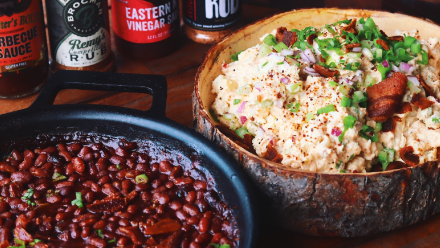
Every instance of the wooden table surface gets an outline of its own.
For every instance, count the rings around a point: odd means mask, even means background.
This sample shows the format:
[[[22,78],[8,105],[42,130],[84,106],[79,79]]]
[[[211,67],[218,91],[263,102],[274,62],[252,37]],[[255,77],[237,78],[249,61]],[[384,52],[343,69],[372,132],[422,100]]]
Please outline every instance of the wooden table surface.
[[[182,37],[182,45],[176,52],[169,56],[154,60],[131,60],[116,54],[116,72],[165,75],[168,83],[167,117],[188,127],[192,127],[192,115],[191,94],[194,84],[194,78],[203,56],[210,46],[195,43]],[[319,247],[326,248],[359,247],[380,247],[384,248],[405,247],[440,247],[440,215],[436,215],[421,223],[394,231],[365,237],[353,238],[314,237],[286,231],[279,228],[270,227],[263,223],[260,231],[258,248],[295,247],[307,247],[312,248]],[[56,97],[55,104],[75,104],[79,103],[111,105],[146,110],[151,106],[151,97],[145,94],[135,93],[119,93],[76,90],[64,90]],[[282,0],[276,4],[270,5],[278,8],[264,6],[272,2],[267,0],[261,0],[243,4],[243,22],[248,23],[295,7],[292,3],[298,1],[290,1]],[[336,0],[312,1],[310,6],[317,7],[332,7],[336,6],[343,7],[354,7],[373,8],[377,9],[387,5],[385,0],[354,1]],[[0,114],[14,111],[28,107],[33,101],[37,94],[17,100],[0,100]],[[299,7],[305,7],[304,3]],[[359,2],[358,7],[355,3]]]

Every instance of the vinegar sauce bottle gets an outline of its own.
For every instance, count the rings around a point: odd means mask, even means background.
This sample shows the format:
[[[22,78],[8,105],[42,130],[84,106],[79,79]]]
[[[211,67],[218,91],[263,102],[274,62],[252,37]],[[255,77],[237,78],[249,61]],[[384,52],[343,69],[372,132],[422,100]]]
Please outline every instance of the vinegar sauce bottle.
[[[178,48],[181,40],[180,32],[179,7],[179,0],[112,0],[112,12],[113,28],[115,35],[115,44],[119,54],[127,57],[139,59],[152,59],[168,55]]]

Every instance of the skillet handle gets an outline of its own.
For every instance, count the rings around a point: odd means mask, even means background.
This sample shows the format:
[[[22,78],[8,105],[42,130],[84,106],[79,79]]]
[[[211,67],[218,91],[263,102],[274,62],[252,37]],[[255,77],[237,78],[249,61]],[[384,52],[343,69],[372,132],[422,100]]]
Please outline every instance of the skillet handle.
[[[52,75],[35,100],[29,108],[34,108],[48,106],[52,105],[58,93],[64,89],[78,89],[85,90],[108,91],[122,92],[145,93],[149,94],[153,96],[152,106],[147,112],[146,114],[165,117],[167,90],[167,83],[164,76],[121,73],[96,72],[86,71],[75,71],[61,70]]]

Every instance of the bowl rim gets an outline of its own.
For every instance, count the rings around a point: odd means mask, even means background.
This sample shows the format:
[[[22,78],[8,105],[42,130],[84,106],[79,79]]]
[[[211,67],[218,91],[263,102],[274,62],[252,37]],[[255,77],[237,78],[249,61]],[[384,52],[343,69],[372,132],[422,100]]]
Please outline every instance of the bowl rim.
[[[336,176],[340,177],[353,176],[357,177],[374,176],[386,176],[391,175],[399,171],[410,170],[424,167],[426,163],[435,162],[440,163],[440,158],[435,161],[427,161],[423,164],[419,164],[413,167],[402,168],[386,171],[358,173],[340,173],[318,172],[309,171],[301,169],[297,169],[285,166],[279,166],[282,164],[270,161],[250,152],[238,145],[218,129],[205,110],[200,94],[199,84],[201,75],[208,61],[210,54],[221,44],[227,41],[230,37],[251,27],[259,24],[271,19],[276,19],[282,16],[300,12],[329,10],[340,11],[356,11],[363,14],[363,17],[370,17],[366,13],[378,13],[411,18],[425,22],[440,27],[440,24],[438,24],[429,19],[400,13],[391,13],[390,11],[366,9],[340,8],[333,7],[331,8],[301,8],[279,13],[257,20],[238,29],[224,37],[217,43],[211,46],[208,51],[204,54],[202,62],[197,71],[195,79],[194,92],[195,97],[193,101],[197,101],[198,109],[197,113],[199,117],[195,116],[193,118],[202,118],[210,123],[212,129],[221,134],[223,139],[236,150],[238,149],[240,152],[246,154],[248,160],[260,163],[263,167],[267,167],[269,170],[286,174],[302,174],[305,176]]]

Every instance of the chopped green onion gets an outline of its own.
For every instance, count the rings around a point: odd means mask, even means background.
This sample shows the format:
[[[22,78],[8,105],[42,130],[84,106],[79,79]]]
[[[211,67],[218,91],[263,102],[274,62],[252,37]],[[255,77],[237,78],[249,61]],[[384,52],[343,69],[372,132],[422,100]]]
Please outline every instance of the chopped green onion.
[[[269,46],[273,46],[277,45],[277,41],[275,37],[276,36],[271,35],[273,34],[269,34],[264,38],[263,43]]]
[[[227,114],[223,114],[222,118],[228,120],[230,120],[235,119],[235,115],[234,114],[226,113]],[[118,169],[120,169],[119,167]]]
[[[351,88],[349,86],[345,85],[340,85],[339,88],[339,92],[346,96],[348,96],[350,92]]]
[[[67,177],[56,172],[55,172],[52,177],[53,181],[58,181],[66,179]]]
[[[412,83],[413,82],[408,81],[407,85],[411,92],[416,93],[418,93],[422,90],[421,89]]]
[[[147,176],[148,175],[143,174],[141,174],[135,177],[136,184],[137,183],[144,184],[148,183],[149,179]]]
[[[405,49],[410,48],[410,47],[417,39],[411,36],[408,36],[404,37],[404,47]]]
[[[219,122],[218,118],[214,110],[212,109],[210,109],[209,112],[210,113],[212,118],[215,122]]]
[[[116,243],[116,239],[113,239],[108,241],[109,245],[111,243]]]
[[[252,89],[249,84],[244,84],[244,85],[237,89],[236,92],[237,95],[249,95],[252,91]]]
[[[279,43],[274,46],[274,48],[277,52],[281,52],[282,51],[280,50],[287,49],[289,48],[282,42]]]
[[[343,138],[345,135],[345,134],[349,128],[345,127],[343,131],[338,137],[339,142],[342,143],[343,139]]]
[[[299,111],[299,108],[301,104],[300,103],[296,103],[294,106],[294,103],[290,103],[292,104],[287,105],[287,107],[291,112],[295,113]]]
[[[260,57],[264,57],[268,55],[272,52],[272,48],[264,44],[262,44],[259,49],[259,53],[258,56]]]
[[[363,139],[371,140],[373,142],[377,142],[378,140],[377,134],[374,128],[370,127],[366,125],[363,125],[363,128],[361,132],[360,133],[361,137],[365,138]]]
[[[26,246],[25,242],[19,239],[15,238],[14,239],[15,243],[19,246],[8,246],[8,248],[26,248]]]
[[[97,232],[98,237],[102,238],[103,240],[104,236],[102,234],[102,233],[101,229],[98,229]]]
[[[280,62],[278,62],[277,65],[283,65],[284,63],[284,61]]]
[[[353,102],[358,103],[367,101],[367,96],[365,96],[365,94],[366,92],[359,91],[355,91],[353,95]]]
[[[378,122],[375,124],[375,128],[374,128],[376,132],[378,132],[382,130],[382,123]]]
[[[290,94],[293,94],[298,92],[302,90],[302,82],[300,82],[298,83],[286,85],[288,86],[286,87]]]
[[[401,48],[400,48],[396,50],[396,55],[397,53],[398,58],[405,62],[407,62],[413,59],[410,55],[405,49]]]
[[[314,119],[315,118],[315,114],[311,112],[310,112],[306,114],[306,122],[310,122],[309,121]]]
[[[244,126],[243,126],[240,128],[235,130],[235,132],[239,137],[243,139],[245,135],[246,134],[250,134],[246,127]]]
[[[261,66],[263,67],[269,63],[267,62],[266,62]]]
[[[394,50],[397,50],[399,48],[404,48],[404,42],[397,42],[394,46]]]
[[[76,205],[80,208],[84,207],[83,206],[82,198],[81,193],[82,192],[76,192],[76,199],[71,202],[72,205]]]
[[[346,61],[342,59],[340,61],[339,59],[339,64],[345,64]]]
[[[394,161],[395,151],[396,150],[392,149],[385,148],[385,149],[379,152],[378,155],[379,162],[383,163],[382,164],[383,171],[385,171],[390,162]]]
[[[234,61],[238,61],[238,55],[244,51],[241,51],[237,53],[231,55],[231,60]]]
[[[346,54],[348,58],[353,59],[357,59],[361,57],[362,55],[362,53],[353,53],[351,52]]]
[[[377,70],[381,73],[382,79],[383,80],[387,79],[386,78],[386,75],[391,71],[391,67],[389,66],[390,67],[385,67],[380,63],[378,64],[377,65]]]
[[[352,99],[345,96],[343,96],[341,102],[341,106],[344,107],[350,107],[352,103]]]
[[[233,104],[236,105],[240,103],[241,101],[241,99],[234,99]]]
[[[363,40],[360,42],[362,46],[362,48],[366,48],[370,49],[372,48],[374,44],[373,41],[367,40]]]
[[[269,108],[273,105],[273,101],[268,99],[265,100],[261,102],[261,106],[264,108]]]
[[[412,45],[411,43],[411,52],[414,54],[421,53],[421,45],[419,41],[415,41]]]
[[[421,50],[422,60],[422,61],[419,60],[417,61],[419,64],[428,65],[429,60],[428,55],[428,54],[425,50]]]
[[[370,75],[367,75],[366,78],[365,83],[365,87],[369,87],[374,85],[376,83],[375,79]]]
[[[369,27],[367,28],[374,30],[372,29],[376,28],[376,25],[374,21],[371,17],[368,17],[365,22],[364,26]]]
[[[353,128],[355,124],[357,119],[355,119],[357,118],[351,115],[348,115],[344,117],[343,121],[344,127],[349,128]]]
[[[328,104],[330,105],[326,105],[326,106],[321,108],[317,110],[317,115],[324,114],[322,113],[327,113],[331,112],[336,111],[335,106],[332,104]]]
[[[440,123],[440,118],[438,117],[432,117],[431,121],[434,123],[438,123],[436,124]]]
[[[121,168],[119,164],[116,164],[117,169],[120,170],[121,170]]]
[[[339,84],[334,81],[330,81],[328,82],[331,87],[335,88],[341,85]]]
[[[42,240],[38,239],[34,239],[33,241],[28,244],[33,247],[36,246],[34,245],[40,242],[42,242]],[[8,248],[12,248],[10,247],[12,246],[8,247]],[[23,248],[25,247],[24,245]]]

